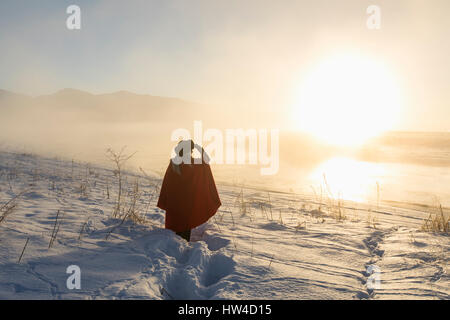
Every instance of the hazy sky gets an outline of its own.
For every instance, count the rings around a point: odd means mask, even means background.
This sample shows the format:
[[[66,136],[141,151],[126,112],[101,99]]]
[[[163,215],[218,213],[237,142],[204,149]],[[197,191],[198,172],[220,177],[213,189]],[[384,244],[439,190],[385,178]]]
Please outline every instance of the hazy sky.
[[[223,0],[99,1],[90,0],[50,1],[1,0],[0,5],[0,88],[33,95],[51,93],[65,87],[70,87],[97,93],[125,90],[156,95],[178,97],[233,110],[244,110],[255,117],[270,112],[269,120],[287,124],[294,97],[307,68],[333,52],[357,51],[384,62],[399,80],[408,110],[403,116],[403,121],[395,128],[401,130],[450,130],[450,0],[413,1],[317,0],[305,1]],[[71,3],[81,6],[81,30],[70,31],[66,27],[66,9]],[[372,4],[379,5],[381,10],[381,30],[368,30],[366,8]]]

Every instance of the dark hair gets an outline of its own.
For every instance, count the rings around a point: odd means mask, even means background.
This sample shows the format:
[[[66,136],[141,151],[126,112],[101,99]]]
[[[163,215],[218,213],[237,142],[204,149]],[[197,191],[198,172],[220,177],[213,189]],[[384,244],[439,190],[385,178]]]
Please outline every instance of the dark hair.
[[[187,146],[187,143],[191,142],[190,143],[190,148],[191,154],[194,148],[194,142],[191,140],[183,140],[179,142],[178,145],[183,144],[181,143],[186,144],[186,145],[182,147],[179,152],[179,154],[178,152],[179,157],[183,157],[183,150],[185,146]]]

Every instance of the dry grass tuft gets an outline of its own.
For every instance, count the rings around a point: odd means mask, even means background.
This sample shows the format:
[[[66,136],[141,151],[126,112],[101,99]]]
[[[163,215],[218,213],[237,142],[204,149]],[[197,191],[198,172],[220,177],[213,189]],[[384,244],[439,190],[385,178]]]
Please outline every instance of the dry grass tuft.
[[[118,178],[118,194],[116,204],[113,213],[113,217],[116,218],[121,212],[122,199],[123,185],[123,170],[126,162],[135,155],[136,152],[130,155],[125,154],[125,146],[118,153],[110,148],[108,148],[106,154],[108,159],[115,164],[116,168],[114,172],[116,177]]]
[[[373,212],[372,209],[369,209],[368,211],[367,218],[367,222],[368,226],[372,228],[377,229],[378,218],[377,217]]]
[[[441,204],[439,204],[439,212],[435,213],[430,213],[428,217],[429,218],[424,219],[421,229],[422,231],[429,232],[436,232],[449,233],[450,216],[447,214],[445,214]]]
[[[59,220],[60,210],[58,210],[57,213],[54,224],[52,233],[51,238],[49,242],[48,249],[49,249],[53,246],[54,242],[56,239],[61,226],[62,218],[60,219]],[[64,217],[64,214],[63,215]]]
[[[0,206],[0,223],[2,223],[8,216],[14,212],[18,205],[18,199],[29,190],[24,190],[12,198],[8,201],[1,205]]]

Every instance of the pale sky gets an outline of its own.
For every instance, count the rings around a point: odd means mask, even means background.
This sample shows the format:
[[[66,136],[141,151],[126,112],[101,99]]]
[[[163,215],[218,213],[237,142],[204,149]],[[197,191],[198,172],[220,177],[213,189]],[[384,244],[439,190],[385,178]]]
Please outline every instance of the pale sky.
[[[289,110],[293,108],[293,99],[308,68],[333,52],[358,51],[388,65],[400,84],[407,108],[395,130],[450,131],[450,0],[413,1],[317,0],[305,1],[223,0],[99,1],[90,0],[52,1],[1,0],[0,5],[0,88],[32,95],[51,93],[66,87],[101,93],[123,90],[162,96],[177,97],[233,110],[242,110],[257,117],[270,112],[270,120],[282,125],[289,122]],[[81,7],[81,30],[70,31],[66,27],[66,9],[71,3]],[[381,30],[369,30],[366,26],[367,15],[366,8],[373,4],[381,7]]]

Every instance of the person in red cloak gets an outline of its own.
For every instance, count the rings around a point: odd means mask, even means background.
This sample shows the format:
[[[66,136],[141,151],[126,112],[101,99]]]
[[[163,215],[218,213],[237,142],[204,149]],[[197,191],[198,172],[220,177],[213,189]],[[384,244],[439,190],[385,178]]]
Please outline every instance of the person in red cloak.
[[[164,177],[157,206],[166,211],[165,228],[172,230],[187,241],[190,242],[190,234],[192,229],[204,223],[216,213],[221,204],[209,163],[209,158],[205,151],[191,140],[180,142],[175,149],[175,157],[171,159]],[[194,159],[191,154],[195,147],[202,156],[200,159]]]

